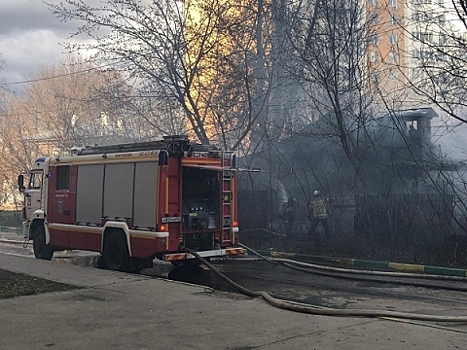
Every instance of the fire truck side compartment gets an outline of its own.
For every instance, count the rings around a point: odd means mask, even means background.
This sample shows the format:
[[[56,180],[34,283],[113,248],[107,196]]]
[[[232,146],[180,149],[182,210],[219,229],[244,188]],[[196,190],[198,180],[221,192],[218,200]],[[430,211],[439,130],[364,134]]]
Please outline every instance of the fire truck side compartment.
[[[134,226],[139,227],[156,228],[156,219],[155,215],[156,211],[156,202],[158,195],[157,183],[158,183],[157,179],[158,173],[157,162],[146,162],[142,163],[136,163],[135,174],[134,206],[133,219]]]
[[[104,168],[104,164],[99,164],[97,165],[80,165],[78,168],[77,191],[76,206],[76,222],[82,224],[101,224],[103,190]]]
[[[130,163],[106,164],[105,168],[104,183],[103,210],[103,219],[110,219],[132,221],[133,194],[134,172],[134,162]]]
[[[82,224],[100,225],[102,218],[106,219],[126,221],[134,227],[141,227],[154,229],[156,225],[157,171],[157,162],[136,162],[100,165],[79,165],[78,170],[77,199],[77,223]]]

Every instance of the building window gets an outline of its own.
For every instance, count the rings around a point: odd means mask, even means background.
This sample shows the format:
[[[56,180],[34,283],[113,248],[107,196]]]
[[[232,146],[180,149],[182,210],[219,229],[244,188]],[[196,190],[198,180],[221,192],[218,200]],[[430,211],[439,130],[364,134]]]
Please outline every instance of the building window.
[[[378,45],[378,35],[375,33],[374,33],[370,35],[370,43],[376,46]]]
[[[396,33],[391,33],[389,36],[389,41],[391,45],[397,45],[398,41],[398,34]]]
[[[412,58],[420,58],[421,54],[420,55],[420,50],[416,49],[412,50]]]
[[[374,63],[375,62],[377,61],[378,57],[378,53],[375,51],[370,51],[369,56],[370,62]]]
[[[373,25],[377,24],[378,22],[378,14],[374,13],[371,13],[370,16],[370,24]]]
[[[59,190],[64,190],[69,189],[70,177],[70,167],[71,166],[68,165],[64,166],[57,166],[56,168],[57,172],[56,189]]]
[[[433,42],[433,35],[432,33],[424,32],[422,33],[420,33],[420,41],[421,41],[425,43],[429,43]]]
[[[371,82],[376,83],[374,84],[378,84],[379,80],[379,74],[377,72],[373,71],[370,74],[370,78]]]
[[[389,71],[389,80],[394,81],[396,81],[398,77],[398,71],[394,69]]]
[[[446,21],[446,18],[444,14],[443,14],[439,16],[438,21],[439,19],[439,24],[440,26],[444,26]]]
[[[433,61],[434,59],[434,52],[430,50],[422,50],[421,53],[421,58],[425,60]]]
[[[425,12],[414,12],[412,15],[412,20],[415,22],[431,22],[431,15]]]
[[[433,42],[433,33],[427,32],[421,32],[415,31],[417,32],[413,32],[412,35],[414,39],[424,43],[429,43]]]
[[[392,14],[390,16],[389,14],[389,19],[390,25],[395,26],[393,25],[397,25],[398,22],[397,17],[396,15]]]
[[[389,4],[392,8],[397,9],[397,0],[389,0]]]
[[[371,5],[376,6],[378,5],[378,1],[376,0],[370,0]]]
[[[445,62],[446,60],[446,55],[443,53],[437,53],[437,55],[436,56],[438,61],[441,62]]]
[[[446,35],[442,33],[440,33],[439,36],[439,45],[444,45],[446,42]]]
[[[395,51],[391,51],[388,56],[390,64],[391,63],[397,63],[398,59],[398,56],[396,52]]]

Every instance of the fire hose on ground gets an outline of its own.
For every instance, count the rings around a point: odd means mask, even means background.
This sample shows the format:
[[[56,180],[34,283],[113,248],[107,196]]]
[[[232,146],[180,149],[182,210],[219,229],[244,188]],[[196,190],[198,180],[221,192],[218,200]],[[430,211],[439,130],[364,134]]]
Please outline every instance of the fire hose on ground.
[[[194,251],[185,247],[184,250],[194,256],[203,264],[221,279],[242,293],[248,296],[263,299],[271,305],[278,308],[286,310],[309,314],[325,316],[350,317],[390,318],[412,320],[438,322],[467,322],[467,316],[440,316],[401,312],[382,310],[358,309],[335,309],[281,299],[272,296],[268,293],[263,291],[252,291],[238,284],[223,274],[211,264]],[[273,263],[275,259],[262,257]],[[252,250],[241,244],[245,249]],[[288,259],[280,259],[283,261]]]
[[[352,274],[376,276],[399,277],[418,279],[437,280],[458,281],[467,282],[467,277],[440,275],[436,275],[419,273],[397,272],[380,271],[360,270],[320,265],[282,258],[270,258],[264,256],[252,249],[240,243],[239,244],[240,246],[246,249],[265,261],[276,264],[281,263],[292,268],[298,268],[295,266],[289,265],[288,263],[295,265],[312,268],[324,271],[336,272],[340,272],[348,274]],[[461,289],[458,291],[466,291],[465,289]]]

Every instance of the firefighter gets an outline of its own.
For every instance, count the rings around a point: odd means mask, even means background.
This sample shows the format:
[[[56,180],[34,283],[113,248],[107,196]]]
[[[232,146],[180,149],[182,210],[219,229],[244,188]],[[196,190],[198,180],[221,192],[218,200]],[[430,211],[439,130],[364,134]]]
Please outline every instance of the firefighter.
[[[328,214],[328,210],[327,206],[329,201],[321,196],[320,191],[316,190],[313,193],[313,200],[309,204],[309,217],[311,221],[310,235],[314,233],[317,226],[321,224],[323,228],[326,235],[329,235]]]
[[[279,216],[282,221],[283,221],[286,232],[288,235],[292,230],[295,218],[295,207],[297,200],[294,198],[288,198],[288,200],[282,204],[282,205],[279,211]]]

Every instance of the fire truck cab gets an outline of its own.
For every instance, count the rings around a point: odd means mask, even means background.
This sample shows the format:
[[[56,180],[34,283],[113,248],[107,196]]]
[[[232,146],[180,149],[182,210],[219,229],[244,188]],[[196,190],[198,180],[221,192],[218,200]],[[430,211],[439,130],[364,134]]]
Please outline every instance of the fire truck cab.
[[[18,186],[24,197],[23,213],[25,220],[22,225],[25,240],[32,240],[35,258],[51,260],[55,250],[83,250],[101,253],[103,265],[108,269],[128,271],[152,266],[154,257],[180,265],[194,260],[194,256],[183,249],[189,248],[205,258],[243,254],[245,250],[236,246],[238,228],[237,215],[236,165],[234,152],[223,152],[215,147],[190,143],[186,136],[174,135],[157,141],[94,147],[74,148],[65,156],[38,157],[30,171],[27,184],[24,175],[18,175]]]

